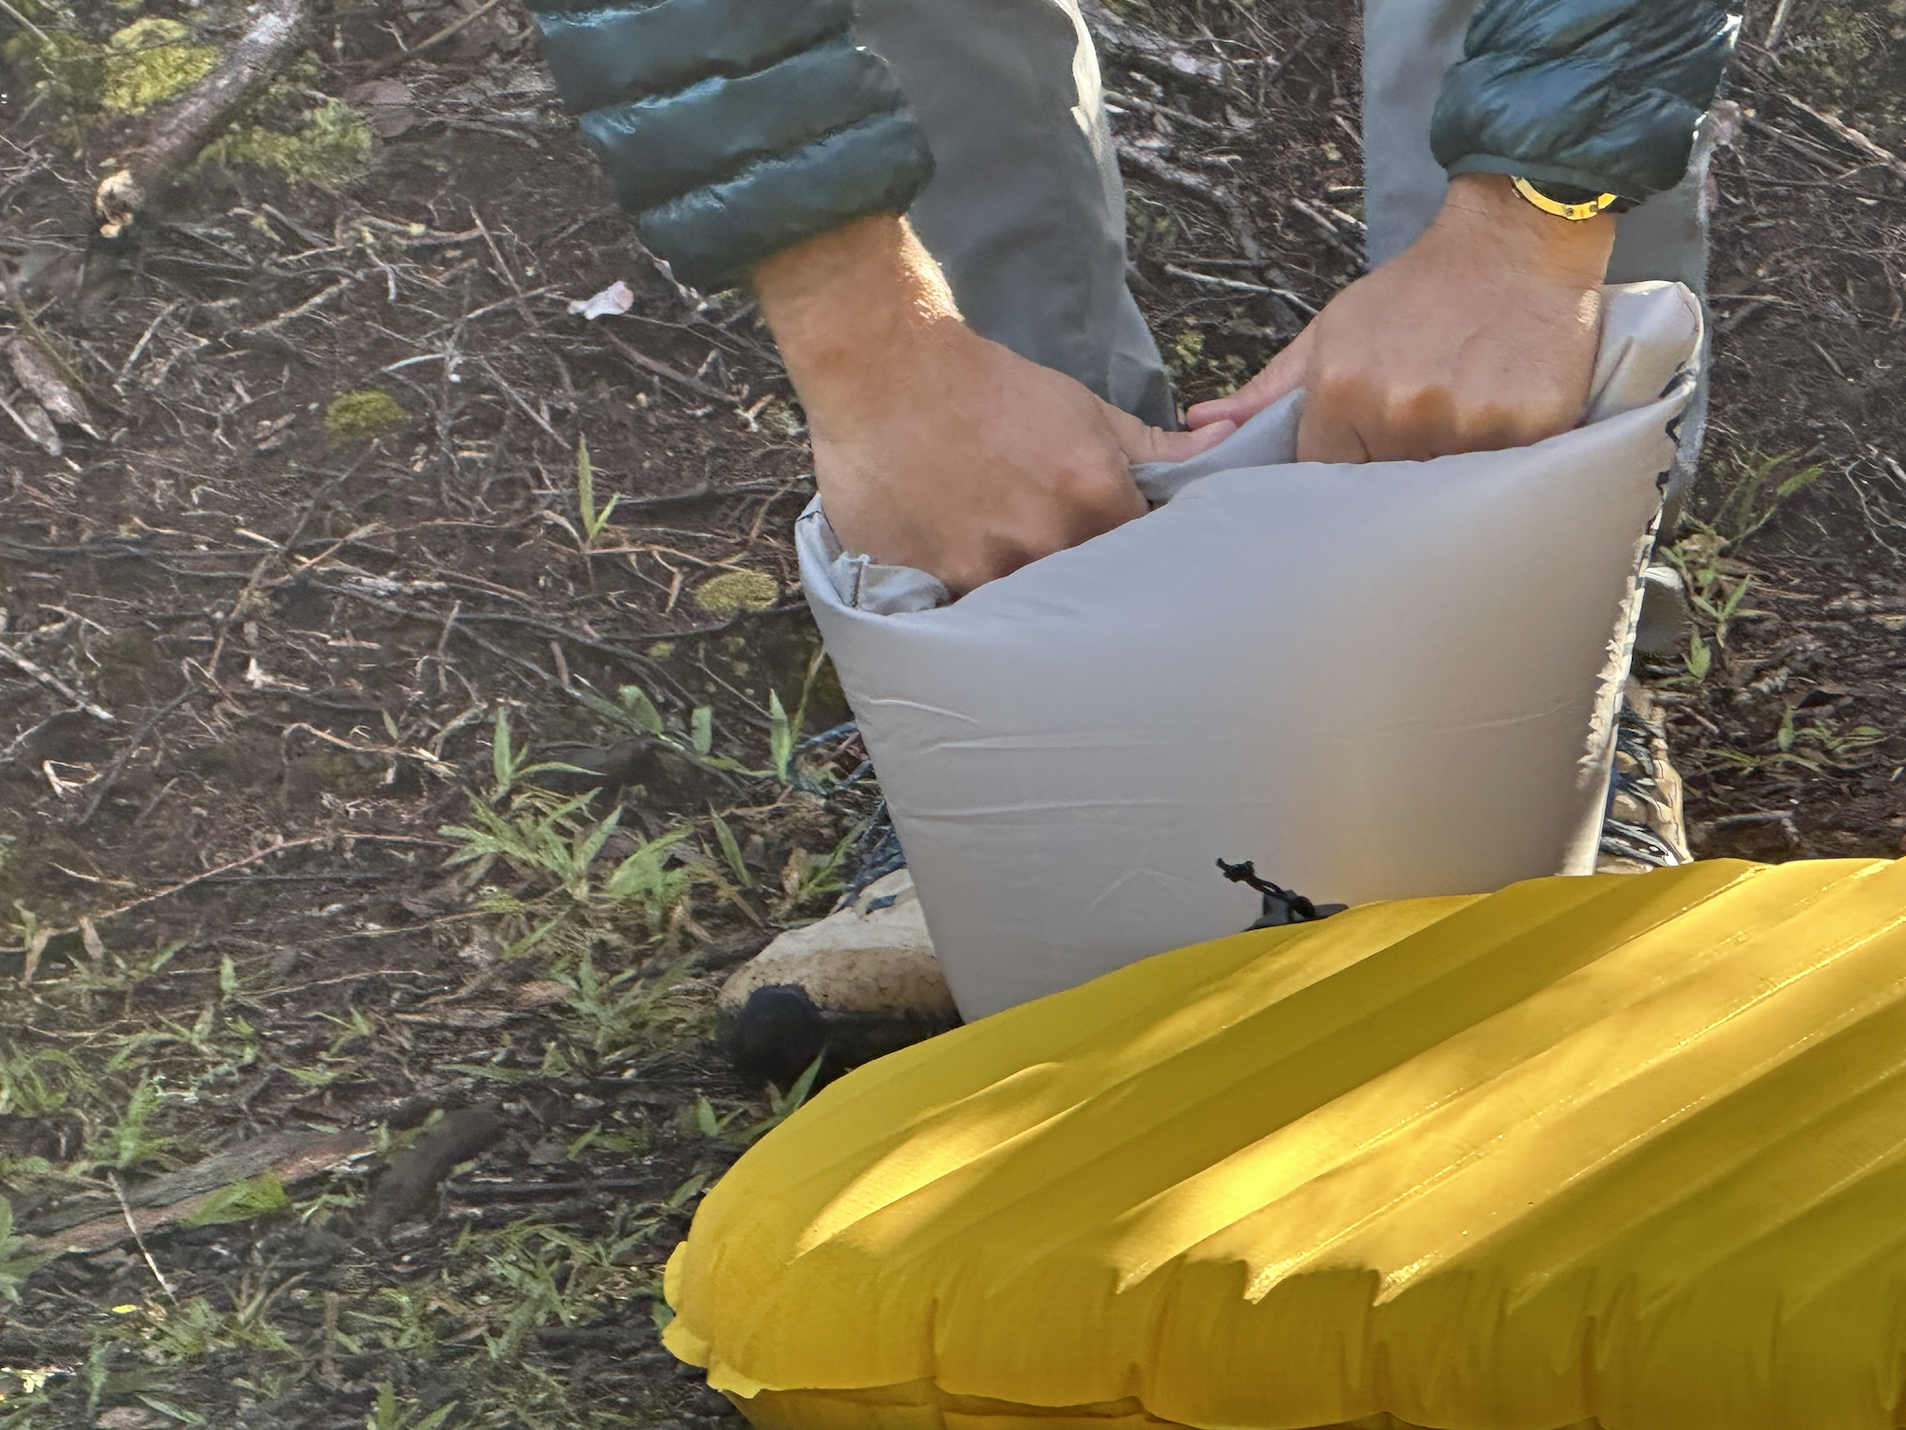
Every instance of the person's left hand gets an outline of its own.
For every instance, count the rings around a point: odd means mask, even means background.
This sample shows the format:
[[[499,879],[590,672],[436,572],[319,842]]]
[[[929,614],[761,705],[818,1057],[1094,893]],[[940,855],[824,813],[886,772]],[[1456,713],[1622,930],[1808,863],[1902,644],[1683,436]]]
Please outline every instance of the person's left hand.
[[[1599,345],[1604,278],[1616,221],[1607,214],[1581,224],[1543,213],[1514,193],[1507,177],[1471,174],[1454,179],[1444,206],[1429,230],[1404,253],[1344,290],[1265,370],[1233,395],[1191,407],[1186,420],[1194,430],[1222,420],[1241,423],[1299,387],[1308,389],[1296,453],[1302,461],[1415,460],[1533,443],[1576,426],[1585,410]]]

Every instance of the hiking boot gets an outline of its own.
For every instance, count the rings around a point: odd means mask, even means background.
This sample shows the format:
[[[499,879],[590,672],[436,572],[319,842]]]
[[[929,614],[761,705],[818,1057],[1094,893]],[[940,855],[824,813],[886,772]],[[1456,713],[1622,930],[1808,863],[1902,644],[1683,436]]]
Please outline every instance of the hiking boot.
[[[1606,873],[1635,873],[1694,861],[1686,842],[1682,781],[1670,762],[1662,713],[1644,686],[1631,678],[1627,683],[1617,724],[1613,770],[1596,871]]]
[[[788,1087],[819,1057],[822,1081],[855,1066],[958,1026],[960,1018],[933,950],[909,871],[903,867],[869,883],[818,923],[785,932],[728,978],[716,1000],[720,1034],[742,1074]]]

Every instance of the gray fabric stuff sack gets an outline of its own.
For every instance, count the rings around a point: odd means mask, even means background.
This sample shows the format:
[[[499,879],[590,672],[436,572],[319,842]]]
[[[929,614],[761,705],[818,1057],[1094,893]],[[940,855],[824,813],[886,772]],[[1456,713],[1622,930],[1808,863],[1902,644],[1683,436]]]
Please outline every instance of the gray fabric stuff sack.
[[[1611,757],[1612,723],[1632,644],[1638,584],[1700,348],[1701,308],[1685,287],[1658,283],[1611,289],[1589,417],[1582,427],[1532,447],[1413,463],[1301,464],[1293,461],[1300,392],[1195,460],[1134,473],[1156,509],[1131,523],[988,584],[952,604],[932,577],[843,553],[816,501],[798,521],[797,544],[804,585],[886,795],[948,983],[968,1020],[1079,983],[1139,958],[1245,929],[1258,914],[1258,895],[1223,878],[1214,861],[1252,859],[1261,874],[1322,904],[1488,891],[1525,877],[1592,870]]]

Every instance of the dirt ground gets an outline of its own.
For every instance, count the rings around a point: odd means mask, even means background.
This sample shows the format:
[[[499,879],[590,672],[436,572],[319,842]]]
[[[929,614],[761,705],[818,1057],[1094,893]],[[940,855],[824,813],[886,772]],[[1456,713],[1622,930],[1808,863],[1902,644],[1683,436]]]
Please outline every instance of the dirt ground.
[[[30,311],[84,408],[48,429],[14,367],[0,384],[0,983],[0,1427],[298,1427],[693,1425],[734,1412],[658,1347],[659,1268],[707,1184],[799,1097],[739,1082],[710,1043],[712,989],[779,928],[821,915],[856,872],[878,864],[879,796],[798,594],[787,531],[809,493],[801,414],[746,296],[685,293],[640,250],[556,106],[523,11],[511,4],[387,0],[333,11],[276,104],[288,112],[346,99],[370,137],[357,173],[323,187],[241,162],[200,167],[127,246],[88,245],[92,185],[140,123],[54,94],[21,26],[0,18],[0,256],[15,277],[1,335],[17,344]],[[1716,165],[1714,420],[1700,488],[1670,551],[1696,595],[1695,640],[1646,672],[1668,707],[1698,852],[1772,859],[1899,853],[1906,824],[1906,700],[1895,657],[1906,625],[1906,412],[1896,371],[1906,271],[1906,19],[1897,0],[1750,5],[1734,90],[1739,131]],[[1188,400],[1248,377],[1360,268],[1357,42],[1349,5],[1159,0],[1100,25],[1131,199],[1137,287]],[[134,4],[59,11],[90,44],[154,15],[226,39],[213,8]],[[622,281],[629,311],[589,320],[570,306]]]

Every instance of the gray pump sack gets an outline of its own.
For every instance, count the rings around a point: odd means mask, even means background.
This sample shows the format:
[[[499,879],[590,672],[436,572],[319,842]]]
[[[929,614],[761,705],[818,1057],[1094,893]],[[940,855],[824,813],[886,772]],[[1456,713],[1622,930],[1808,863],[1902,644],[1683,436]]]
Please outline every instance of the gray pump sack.
[[[1299,392],[1192,462],[1137,470],[1151,513],[951,601],[933,578],[844,554],[816,502],[796,527],[803,582],[892,810],[934,944],[961,1012],[969,1019],[1074,985],[1151,954],[1243,930],[1259,914],[1259,895],[1222,877],[1216,860],[1252,860],[1260,874],[1323,904],[1488,891],[1522,878],[1592,869],[1646,554],[1701,347],[1701,307],[1683,286],[1658,283],[1611,289],[1589,417],[1582,427],[1532,447],[1413,463],[1319,464],[1294,461]]]

